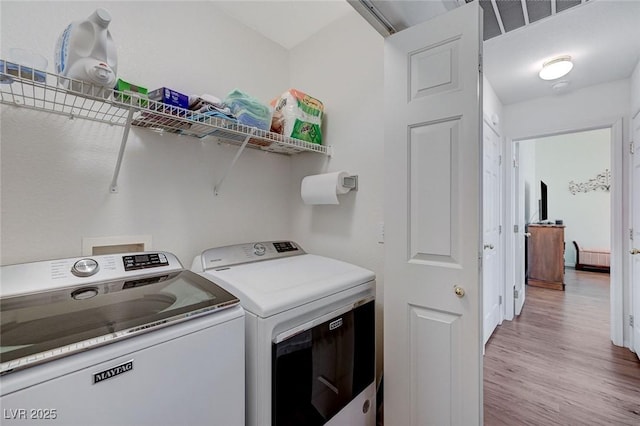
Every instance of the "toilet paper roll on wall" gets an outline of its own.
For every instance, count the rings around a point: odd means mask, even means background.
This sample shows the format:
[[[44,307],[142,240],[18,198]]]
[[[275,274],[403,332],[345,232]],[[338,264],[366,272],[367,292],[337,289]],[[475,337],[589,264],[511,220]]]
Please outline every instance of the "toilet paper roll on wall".
[[[351,175],[348,172],[342,171],[337,172],[314,175],[304,177],[301,184],[301,196],[305,204],[311,205],[328,204],[339,204],[337,195],[346,193],[351,189],[342,185],[343,178]]]

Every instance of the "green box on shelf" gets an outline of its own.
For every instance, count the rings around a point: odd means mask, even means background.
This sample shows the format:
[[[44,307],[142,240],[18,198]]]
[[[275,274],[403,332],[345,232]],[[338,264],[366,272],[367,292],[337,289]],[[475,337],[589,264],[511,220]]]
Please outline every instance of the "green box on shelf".
[[[115,91],[114,96],[116,100],[121,102],[130,103],[131,97],[126,94],[136,95],[133,97],[146,98],[148,93],[148,89],[139,85],[135,85],[121,79],[118,79],[114,88]],[[140,99],[138,102],[139,105],[145,107],[149,104],[145,99]]]

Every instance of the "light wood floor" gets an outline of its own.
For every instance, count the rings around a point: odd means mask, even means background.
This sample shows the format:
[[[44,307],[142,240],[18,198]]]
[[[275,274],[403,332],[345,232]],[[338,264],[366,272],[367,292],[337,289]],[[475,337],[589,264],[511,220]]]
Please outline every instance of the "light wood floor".
[[[640,363],[636,355],[627,349],[613,346],[610,341],[609,294],[609,274],[566,269],[566,292],[527,286],[525,303],[522,314],[515,321],[506,321],[498,327],[486,346],[484,361],[484,420],[486,426],[551,425],[567,426],[574,425],[605,425],[609,426],[640,425]]]

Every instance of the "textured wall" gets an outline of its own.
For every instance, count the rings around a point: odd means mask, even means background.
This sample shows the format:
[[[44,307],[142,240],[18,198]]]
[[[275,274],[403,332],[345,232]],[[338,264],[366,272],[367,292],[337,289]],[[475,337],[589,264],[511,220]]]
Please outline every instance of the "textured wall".
[[[173,251],[188,267],[196,254],[208,247],[262,239],[290,238],[289,213],[291,166],[289,157],[247,150],[227,178],[219,196],[213,196],[213,185],[225,171],[237,148],[219,144],[210,137],[202,140],[132,128],[120,176],[118,194],[108,193],[123,128],[12,107],[1,106],[1,172],[2,184],[1,263],[6,264],[80,255],[82,237],[133,235],[152,235],[154,249]],[[11,46],[36,50],[49,59],[49,70],[53,71],[53,50],[59,34],[71,21],[86,18],[98,7],[107,7],[113,18],[110,29],[118,47],[119,77],[152,89],[165,85],[186,93],[209,93],[222,97],[237,87],[266,102],[289,86],[288,51],[223,14],[212,2],[157,2],[117,2],[99,3],[77,2],[1,2],[1,39],[3,56]]]

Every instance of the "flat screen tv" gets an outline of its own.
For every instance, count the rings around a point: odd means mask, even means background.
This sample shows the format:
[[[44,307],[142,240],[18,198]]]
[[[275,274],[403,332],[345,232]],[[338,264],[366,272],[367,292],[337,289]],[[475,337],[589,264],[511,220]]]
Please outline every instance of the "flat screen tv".
[[[541,193],[539,213],[540,211],[540,213],[539,217],[540,221],[544,221],[548,220],[547,199],[547,186],[542,180],[540,183],[541,190],[540,195]]]

